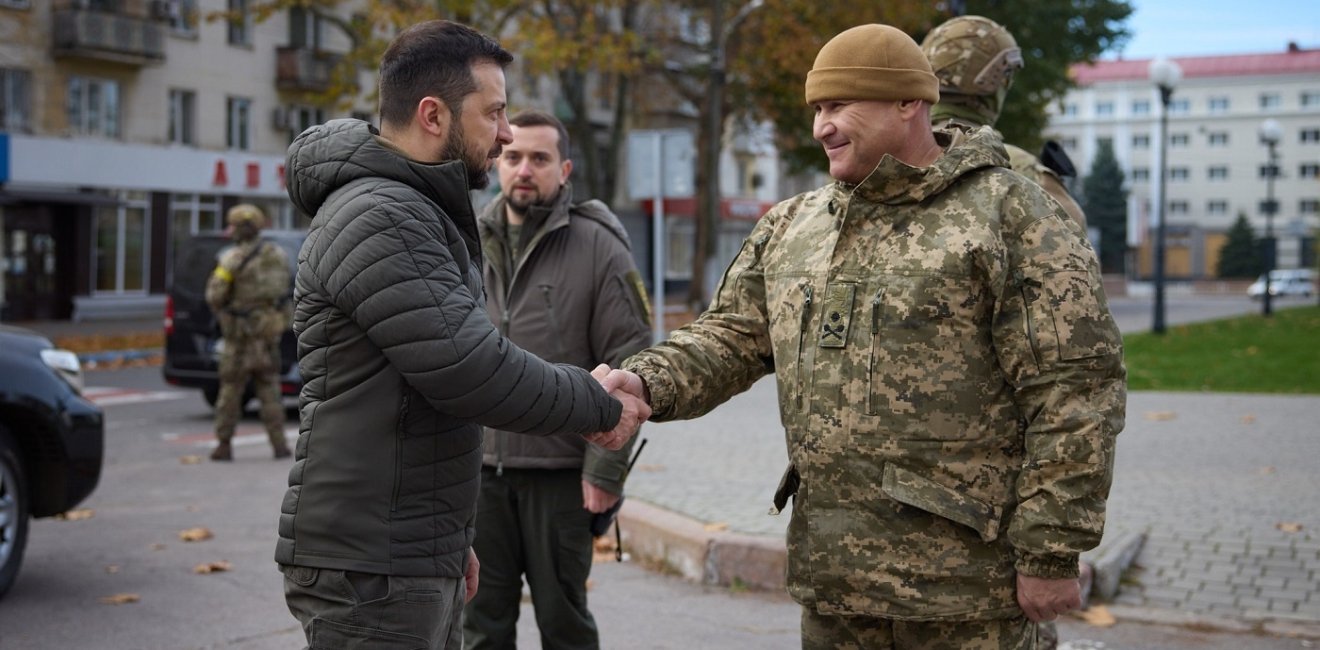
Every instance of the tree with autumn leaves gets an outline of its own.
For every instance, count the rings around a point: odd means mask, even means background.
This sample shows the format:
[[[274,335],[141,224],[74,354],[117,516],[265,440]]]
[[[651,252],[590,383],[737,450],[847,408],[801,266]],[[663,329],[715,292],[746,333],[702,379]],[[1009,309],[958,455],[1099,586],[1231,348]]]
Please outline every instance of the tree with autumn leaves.
[[[588,195],[608,200],[615,198],[626,132],[642,113],[658,111],[697,123],[698,161],[714,160],[709,149],[725,143],[725,125],[740,121],[773,123],[781,156],[795,172],[825,169],[823,153],[811,139],[811,111],[803,101],[803,82],[818,50],[831,36],[858,24],[877,22],[898,26],[919,40],[927,31],[952,15],[951,7],[964,6],[965,13],[983,15],[1007,26],[1023,49],[1029,65],[1019,72],[998,126],[1008,141],[1031,150],[1038,149],[1046,123],[1045,108],[1069,89],[1068,69],[1071,64],[1093,60],[1128,36],[1122,24],[1133,9],[1125,0],[991,0],[834,3],[800,0],[253,0],[248,7],[257,21],[284,10],[309,11],[348,36],[350,51],[340,60],[330,88],[312,99],[325,106],[363,95],[356,83],[360,69],[373,70],[392,36],[409,25],[436,17],[457,20],[498,37],[530,73],[551,76],[557,83],[566,123],[578,147],[578,169]],[[699,213],[690,304],[704,305],[704,267],[715,257],[719,187],[718,176],[698,166],[696,184]],[[602,89],[609,94],[611,120],[592,123],[590,107]],[[217,11],[211,18],[232,17]]]

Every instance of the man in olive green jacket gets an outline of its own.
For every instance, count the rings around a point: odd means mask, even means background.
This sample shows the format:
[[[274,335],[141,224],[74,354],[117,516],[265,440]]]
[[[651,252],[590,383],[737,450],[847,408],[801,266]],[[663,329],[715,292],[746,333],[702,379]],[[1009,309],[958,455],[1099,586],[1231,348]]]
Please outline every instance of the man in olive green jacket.
[[[547,360],[591,369],[602,363],[616,365],[651,342],[647,302],[622,224],[599,200],[573,204],[568,133],[557,117],[538,111],[526,111],[511,118],[512,139],[496,164],[502,192],[477,218],[485,255],[485,282],[488,312],[502,333],[517,345]],[[465,646],[470,650],[515,648],[517,620],[524,575],[531,593],[543,649],[598,649],[598,632],[587,602],[586,584],[592,561],[591,518],[615,505],[622,493],[628,446],[610,453],[574,434],[530,436],[487,427],[484,438],[483,469],[474,549],[481,560],[481,589],[465,609]]]
[[[834,183],[787,200],[761,219],[726,272],[708,312],[661,343],[632,357],[604,383],[647,397],[656,420],[697,417],[774,372],[791,464],[774,499],[779,509],[794,501],[788,532],[788,589],[802,607],[803,648],[1034,648],[1036,625],[1078,606],[1078,554],[1100,542],[1116,437],[1123,425],[1125,386],[1121,339],[1104,301],[1095,255],[1080,229],[1039,186],[1006,168],[1008,158],[996,133],[988,128],[931,132],[928,110],[939,98],[937,81],[916,42],[892,26],[866,25],[845,31],[824,45],[806,79],[806,100],[815,110],[813,134],[825,149]]]

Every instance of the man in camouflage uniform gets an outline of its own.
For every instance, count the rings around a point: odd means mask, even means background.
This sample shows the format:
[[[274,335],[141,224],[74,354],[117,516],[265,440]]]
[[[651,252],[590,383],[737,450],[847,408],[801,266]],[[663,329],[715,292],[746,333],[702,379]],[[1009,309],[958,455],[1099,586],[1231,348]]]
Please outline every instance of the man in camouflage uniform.
[[[931,109],[931,119],[936,128],[955,128],[974,129],[981,126],[993,126],[1000,115],[1015,72],[1025,65],[1020,49],[1011,33],[1001,25],[981,16],[961,16],[950,19],[927,34],[921,45],[940,84],[940,102]],[[1062,183],[1060,172],[1042,163],[1038,157],[1017,146],[1005,144],[1010,160],[1010,168],[1034,181],[1049,193],[1072,218],[1085,228],[1086,222],[1084,212]],[[1051,650],[1058,645],[1057,629],[1052,621],[1040,624],[1040,650]],[[1088,596],[1092,571],[1087,563],[1079,563],[1082,603]]]
[[[664,342],[632,357],[605,384],[647,397],[657,421],[697,417],[774,372],[790,462],[774,500],[777,509],[794,502],[788,533],[788,590],[802,606],[803,648],[1033,648],[1037,624],[1079,606],[1078,554],[1097,545],[1102,532],[1116,436],[1124,424],[1125,386],[1121,338],[1104,300],[1096,258],[1081,230],[1039,186],[1006,168],[1009,159],[993,129],[931,131],[928,109],[939,100],[937,79],[915,41],[892,26],[866,25],[844,31],[822,47],[806,80],[806,100],[815,110],[813,133],[827,154],[834,183],[782,202],[761,219],[726,272],[708,311]]]
[[[970,128],[994,125],[1000,115],[1015,72],[1024,66],[1024,60],[1012,34],[999,24],[981,16],[963,16],[950,19],[928,33],[921,45],[940,83],[940,101],[931,109],[931,119],[936,128],[959,126]],[[1042,163],[1038,157],[1017,146],[1005,144],[1010,160],[1010,168],[1034,181],[1043,188],[1085,229],[1086,223],[1084,213],[1063,184],[1059,171]],[[1059,150],[1057,154],[1070,169],[1071,165]]]
[[[266,219],[260,209],[250,204],[239,204],[230,209],[225,217],[236,244],[223,252],[207,284],[205,299],[219,321],[224,347],[219,362],[220,388],[215,406],[217,446],[210,457],[216,461],[232,461],[231,441],[243,406],[243,397],[250,380],[261,405],[260,414],[276,459],[291,456],[284,437],[285,412],[282,404],[279,377],[280,355],[279,340],[289,323],[287,296],[291,284],[287,256],[279,247],[259,238]]]

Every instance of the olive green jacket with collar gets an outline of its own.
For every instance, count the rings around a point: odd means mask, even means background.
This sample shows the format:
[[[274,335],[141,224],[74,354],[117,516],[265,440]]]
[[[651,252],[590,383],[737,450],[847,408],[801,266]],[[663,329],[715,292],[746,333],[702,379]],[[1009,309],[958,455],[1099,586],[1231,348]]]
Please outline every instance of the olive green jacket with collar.
[[[514,260],[505,222],[505,200],[502,194],[484,208],[478,218],[485,259],[484,273],[488,313],[502,333],[519,346],[548,360],[591,369],[602,363],[615,367],[651,342],[649,307],[631,252],[628,236],[619,220],[602,202],[594,200],[572,204],[572,185],[564,184],[552,205],[529,207],[522,227],[522,254]],[[584,478],[613,494],[621,494],[628,452],[634,440],[617,452],[604,450],[575,435],[529,436],[486,428],[482,463],[495,468],[582,468]]]
[[[914,620],[994,619],[1023,615],[1014,596],[1016,573],[1049,578],[1076,577],[1078,554],[1100,542],[1111,475],[1115,437],[1123,426],[1126,394],[1121,338],[1104,300],[1096,257],[1081,230],[1040,187],[1006,168],[1009,160],[994,130],[937,132],[944,154],[927,168],[913,168],[887,155],[861,185],[835,183],[780,203],[759,221],[724,276],[710,309],[697,320],[624,363],[648,383],[655,421],[697,417],[774,372],[791,466],[776,500],[781,508],[795,491],[788,533],[788,587],[796,600],[823,613]]]

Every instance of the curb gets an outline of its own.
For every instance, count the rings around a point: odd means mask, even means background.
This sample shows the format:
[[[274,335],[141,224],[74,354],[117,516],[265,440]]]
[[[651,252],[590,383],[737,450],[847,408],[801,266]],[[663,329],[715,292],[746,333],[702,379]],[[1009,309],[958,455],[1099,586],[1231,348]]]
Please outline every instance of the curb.
[[[80,362],[86,368],[93,368],[97,365],[118,362],[125,362],[163,357],[163,348],[148,348],[146,349],[115,350],[81,353],[77,355]]]
[[[1112,537],[1106,536],[1101,540],[1100,545],[1088,552],[1082,554],[1081,560],[1091,565],[1094,575],[1090,595],[1104,601],[1112,601],[1119,591],[1121,577],[1138,555],[1145,541],[1146,533],[1143,531],[1123,532]],[[1084,602],[1089,594],[1083,594]]]
[[[692,518],[634,499],[627,499],[620,511],[617,523],[620,527],[625,550],[644,565],[653,567],[665,573],[672,573],[699,584],[748,587],[756,589],[784,591],[787,560],[785,541],[781,538],[708,530],[705,525]]]

